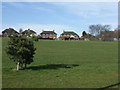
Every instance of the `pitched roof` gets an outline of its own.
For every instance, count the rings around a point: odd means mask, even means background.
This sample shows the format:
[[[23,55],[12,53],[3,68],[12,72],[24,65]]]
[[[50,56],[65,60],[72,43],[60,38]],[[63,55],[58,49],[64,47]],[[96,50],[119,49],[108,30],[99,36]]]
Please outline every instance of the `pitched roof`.
[[[57,34],[53,31],[44,31],[40,34]]]
[[[12,28],[7,28],[9,29],[5,29],[5,30],[1,32],[4,33],[10,33],[8,34],[13,33],[19,33],[17,31]]]
[[[69,34],[75,35],[79,36],[79,35],[72,31],[65,31],[60,35]]]
[[[29,29],[24,31],[23,30],[22,34],[29,34],[27,33],[32,34],[36,34],[36,32],[32,30]]]

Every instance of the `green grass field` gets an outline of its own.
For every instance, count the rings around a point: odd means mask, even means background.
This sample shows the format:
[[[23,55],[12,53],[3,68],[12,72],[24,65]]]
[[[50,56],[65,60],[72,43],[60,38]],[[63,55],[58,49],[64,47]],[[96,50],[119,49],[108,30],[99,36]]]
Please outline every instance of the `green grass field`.
[[[30,68],[26,70],[17,71],[13,71],[10,69],[15,68],[16,68],[15,64],[13,61],[9,60],[8,56],[5,52],[5,48],[7,44],[8,38],[3,38],[3,44],[2,49],[3,47],[2,56],[2,64],[3,72],[2,76],[3,80],[3,88],[100,88],[104,87],[118,83],[118,42],[112,42],[92,41],[55,41],[43,40],[36,42],[35,43],[35,47],[37,48],[33,63],[27,66]]]

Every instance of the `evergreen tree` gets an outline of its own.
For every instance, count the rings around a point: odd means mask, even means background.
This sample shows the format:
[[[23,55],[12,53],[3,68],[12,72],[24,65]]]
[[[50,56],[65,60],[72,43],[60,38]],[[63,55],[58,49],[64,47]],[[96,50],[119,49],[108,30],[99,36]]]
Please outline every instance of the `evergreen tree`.
[[[87,35],[87,34],[84,30],[82,33],[83,38],[84,37],[88,36]]]

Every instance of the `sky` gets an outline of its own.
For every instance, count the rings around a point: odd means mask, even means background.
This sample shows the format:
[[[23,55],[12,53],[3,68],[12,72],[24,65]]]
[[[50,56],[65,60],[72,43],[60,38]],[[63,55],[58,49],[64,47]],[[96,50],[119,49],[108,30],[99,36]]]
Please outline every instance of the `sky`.
[[[24,30],[28,29],[28,28],[33,30],[37,32],[37,34],[39,34],[43,31],[41,30],[54,30],[58,35],[59,36],[63,31],[73,31],[80,35],[81,36],[83,31],[85,31],[89,33],[89,25],[93,25],[100,24],[104,25],[106,24],[111,25],[111,30],[115,30],[113,29],[117,28],[118,18],[118,3],[116,2],[2,2],[2,30],[6,29],[7,28],[13,28],[18,31],[21,27]]]

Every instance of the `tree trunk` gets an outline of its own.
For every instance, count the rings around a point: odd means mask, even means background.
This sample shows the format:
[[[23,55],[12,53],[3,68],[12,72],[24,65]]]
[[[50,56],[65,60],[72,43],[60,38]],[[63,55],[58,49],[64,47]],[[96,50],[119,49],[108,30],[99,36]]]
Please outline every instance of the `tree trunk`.
[[[23,65],[24,64],[20,63],[20,69],[23,69]]]
[[[27,68],[27,64],[25,64],[24,68],[26,69]]]
[[[20,63],[18,61],[17,63],[17,71],[18,71],[20,67]]]

